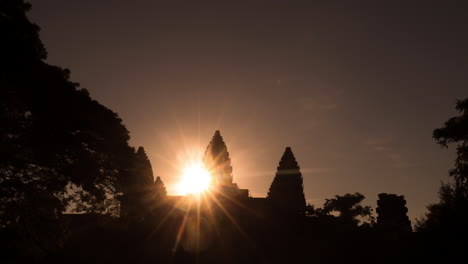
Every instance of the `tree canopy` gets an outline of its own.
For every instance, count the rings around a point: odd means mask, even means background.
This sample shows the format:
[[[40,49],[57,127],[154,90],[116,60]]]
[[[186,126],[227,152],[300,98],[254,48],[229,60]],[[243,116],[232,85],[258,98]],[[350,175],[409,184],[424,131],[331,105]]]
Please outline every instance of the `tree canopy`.
[[[328,199],[327,198],[323,207],[323,212],[326,213],[339,212],[339,218],[345,223],[353,225],[358,225],[361,221],[358,217],[368,218],[371,221],[373,221],[372,212],[372,208],[369,206],[362,206],[361,203],[365,198],[365,196],[359,193],[351,194],[348,193],[342,196],[338,195],[334,198]]]
[[[119,207],[117,198],[126,191],[123,187],[127,182],[140,182],[152,185],[152,174],[148,159],[143,158],[142,149],[135,153],[135,149],[129,146],[129,133],[117,114],[90,97],[89,93],[77,83],[70,80],[70,70],[47,64],[47,53],[39,37],[39,27],[28,20],[26,12],[31,6],[20,0],[6,0],[0,2],[0,30],[2,39],[0,46],[0,131],[0,226],[5,226],[20,221],[33,211],[49,216],[58,216],[65,210],[80,210],[119,215]],[[147,169],[144,173],[138,168],[142,166]]]
[[[434,130],[433,136],[437,143],[443,147],[448,147],[448,144],[452,143],[457,144],[457,157],[455,161],[455,167],[450,171],[450,175],[454,178],[458,194],[468,197],[468,98],[466,99],[457,101],[455,109],[460,113],[460,115],[453,117],[446,121],[443,127]]]
[[[453,178],[453,182],[443,183],[439,191],[439,202],[428,206],[429,211],[424,218],[418,220],[416,227],[419,230],[441,230],[460,233],[461,231],[468,232],[468,228],[466,228],[466,221],[468,221],[468,98],[466,99],[457,101],[455,109],[459,112],[459,115],[451,118],[446,121],[443,127],[433,130],[433,137],[441,147],[446,148],[451,144],[456,144],[456,153],[457,155],[454,168],[449,171],[449,175]]]

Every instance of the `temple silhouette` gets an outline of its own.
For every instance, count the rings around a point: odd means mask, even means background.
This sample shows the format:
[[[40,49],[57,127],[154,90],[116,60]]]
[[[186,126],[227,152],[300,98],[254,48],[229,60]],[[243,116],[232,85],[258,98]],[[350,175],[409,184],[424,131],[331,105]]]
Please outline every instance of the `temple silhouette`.
[[[197,194],[188,194],[184,196],[167,195],[161,178],[157,177],[151,191],[152,195],[147,205],[150,209],[145,215],[140,211],[134,211],[139,217],[123,214],[124,218],[130,220],[130,231],[144,226],[142,233],[152,230],[151,235],[160,239],[170,246],[165,252],[174,252],[175,261],[182,263],[193,261],[193,257],[198,256],[210,263],[228,259],[235,263],[251,263],[266,257],[271,263],[284,263],[293,260],[301,261],[303,254],[307,251],[304,247],[310,243],[317,247],[324,241],[328,243],[338,243],[343,235],[348,235],[357,230],[364,232],[360,236],[369,236],[369,242],[377,238],[373,235],[368,235],[365,223],[359,230],[356,221],[351,217],[354,207],[346,207],[352,200],[347,200],[339,206],[344,206],[342,210],[338,209],[342,217],[335,217],[319,209],[313,212],[313,206],[307,205],[304,193],[302,173],[291,148],[287,146],[279,161],[276,172],[271,180],[269,190],[266,197],[252,197],[247,189],[242,189],[236,183],[233,174],[233,168],[227,147],[220,131],[216,131],[206,149],[203,159],[203,163],[212,176],[212,185],[208,191]],[[407,216],[406,202],[403,196],[382,193],[379,197],[377,212],[376,235],[380,234],[389,239],[390,244],[411,234],[411,224]],[[340,255],[334,254],[335,260],[322,259],[323,263],[343,263]],[[324,246],[323,257],[333,253],[334,246]],[[348,194],[340,198],[349,198],[360,197]],[[316,236],[310,241],[310,233]],[[294,256],[286,252],[296,252]],[[356,210],[366,210],[362,207]]]
[[[210,188],[199,196],[194,194],[180,195],[168,195],[161,177],[156,177],[155,182],[139,184],[121,198],[121,206],[120,217],[136,222],[161,217],[161,215],[177,215],[178,211],[183,212],[192,211],[196,200],[198,213],[205,214],[212,218],[214,214],[218,218],[228,217],[238,221],[263,221],[270,218],[293,219],[300,219],[308,215],[322,216],[329,214],[321,209],[314,211],[313,206],[307,205],[304,193],[303,180],[299,165],[290,146],[286,148],[279,161],[276,172],[272,180],[266,197],[252,197],[248,189],[241,189],[234,180],[233,168],[226,144],[219,130],[216,130],[206,149],[202,160],[205,167],[210,173],[212,179]],[[379,193],[378,207],[376,211],[378,215],[376,225],[377,229],[383,232],[389,232],[404,233],[412,231],[411,223],[407,215],[408,211],[404,197],[393,194]],[[146,171],[152,171],[148,160]],[[348,214],[338,208],[341,213]],[[213,223],[219,219],[211,219]],[[148,179],[153,177],[148,175]]]
[[[130,145],[130,133],[117,113],[98,102],[72,78],[70,70],[49,63],[46,49],[39,36],[40,27],[30,21],[27,12],[32,6],[22,0],[1,0],[0,5],[0,28],[2,32],[0,70],[0,193],[0,235],[1,263],[221,263],[263,264],[288,263],[465,263],[468,231],[468,98],[456,102],[458,115],[447,120],[442,127],[435,129],[432,136],[440,146],[457,145],[455,165],[449,172],[452,181],[441,184],[438,202],[428,205],[428,213],[421,219],[417,219],[413,233],[404,196],[384,193],[378,194],[375,219],[371,206],[360,204],[366,197],[359,192],[339,195],[327,199],[321,208],[306,204],[301,169],[290,147],[286,147],[275,172],[273,167],[267,197],[252,197],[248,189],[236,184],[228,149],[219,131],[215,132],[207,147],[202,161],[211,174],[212,182],[208,191],[184,196],[168,195],[162,177],[154,177],[150,160],[143,147],[135,148]],[[381,9],[399,19],[411,41],[423,35],[414,34],[413,22],[405,19],[408,14],[430,30],[440,28],[432,22],[445,16],[449,10],[438,5],[433,13],[430,5],[405,5],[402,13]],[[229,4],[219,10],[210,4],[207,9],[198,3],[173,9],[159,4],[143,6],[150,8],[159,8],[168,14],[189,11],[182,24],[196,22],[192,14],[216,13],[216,17],[227,13],[228,29],[241,29],[233,19],[241,10]],[[276,4],[255,3],[248,6],[248,16],[241,18],[249,23],[262,20],[260,29],[272,25],[270,19],[289,12],[276,12]],[[346,6],[340,6],[338,15],[346,21],[363,10],[373,18],[379,17],[378,10],[366,4],[349,18]],[[390,24],[372,30],[380,38]],[[100,21],[114,20],[99,11],[95,17]],[[77,9],[60,10],[51,5],[43,8],[64,13]],[[459,13],[450,14],[458,23],[464,9],[458,8]],[[396,63],[384,60],[380,65],[384,70]],[[297,22],[302,23],[302,11],[294,4],[293,13],[300,10]],[[189,51],[178,55],[180,60],[190,60]],[[259,15],[263,9],[269,14],[265,21]],[[268,47],[272,39],[267,37],[261,50]],[[195,28],[204,28],[208,23],[204,19]],[[215,72],[215,78],[223,81],[224,75]],[[325,15],[335,7],[326,4]],[[464,56],[456,49],[455,60]],[[418,21],[430,14],[431,21]],[[242,35],[250,37],[251,30]],[[116,45],[112,40],[108,49]],[[135,30],[146,31],[146,26]]]
[[[248,189],[239,188],[238,184],[234,182],[233,169],[226,144],[223,139],[219,130],[216,130],[206,149],[203,159],[204,166],[210,173],[212,177],[212,185],[209,191],[208,203],[212,200],[220,206],[234,215],[244,215],[249,212],[258,215],[267,216],[273,211],[277,214],[292,216],[298,216],[303,215],[306,207],[306,202],[303,189],[303,179],[300,169],[290,146],[286,148],[279,162],[276,174],[272,181],[267,197],[251,197]],[[167,195],[165,200],[166,206],[178,207],[187,201],[192,196],[189,194],[185,196],[179,196]]]

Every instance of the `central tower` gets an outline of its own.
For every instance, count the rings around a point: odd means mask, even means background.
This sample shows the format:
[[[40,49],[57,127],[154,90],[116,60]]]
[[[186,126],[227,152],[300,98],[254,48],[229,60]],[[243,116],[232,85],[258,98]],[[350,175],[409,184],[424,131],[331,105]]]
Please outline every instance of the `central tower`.
[[[219,130],[216,130],[214,135],[207,147],[203,161],[204,165],[210,172],[213,178],[213,183],[217,191],[221,191],[225,193],[235,188],[237,186],[233,182],[232,168],[231,164],[231,160],[229,156],[226,145],[221,135]]]

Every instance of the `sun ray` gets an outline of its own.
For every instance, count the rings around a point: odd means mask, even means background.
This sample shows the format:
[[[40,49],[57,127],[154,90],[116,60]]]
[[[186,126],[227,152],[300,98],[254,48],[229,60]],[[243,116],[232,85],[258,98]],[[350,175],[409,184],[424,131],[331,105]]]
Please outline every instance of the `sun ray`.
[[[240,202],[236,199],[230,196],[225,194],[222,192],[216,192],[216,194],[221,196],[225,199],[226,199],[243,209],[254,215],[256,215],[258,216],[259,214],[250,208],[246,206],[242,203]]]
[[[209,206],[209,199],[208,194],[204,194],[202,195],[203,201],[207,206],[206,207],[207,214],[215,231],[218,238],[220,238],[220,232],[218,228],[217,222],[216,220],[211,206]]]
[[[175,253],[179,245],[183,234],[184,234],[185,228],[191,208],[192,203],[191,200],[189,200],[188,205],[188,209],[185,213],[183,220],[180,227],[179,226],[178,232],[176,238],[175,244],[172,251]]]
[[[203,192],[208,190],[212,182],[212,178],[209,171],[205,169],[203,164],[200,162],[195,162],[190,164],[183,169],[182,179],[177,188],[179,192],[186,194],[199,194]]]
[[[245,238],[250,241],[250,239],[247,234],[240,226],[235,220],[233,216],[226,210],[222,204],[213,194],[209,193],[210,197],[218,206],[221,210],[228,218],[232,223]]]

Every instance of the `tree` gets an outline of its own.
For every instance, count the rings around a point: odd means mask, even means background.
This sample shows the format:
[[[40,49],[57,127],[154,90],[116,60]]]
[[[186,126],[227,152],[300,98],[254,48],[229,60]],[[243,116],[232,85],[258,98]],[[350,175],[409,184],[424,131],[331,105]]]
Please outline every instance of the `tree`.
[[[329,199],[327,198],[322,211],[329,214],[333,212],[339,212],[339,218],[343,223],[351,225],[356,226],[360,223],[360,219],[358,217],[366,218],[373,223],[372,208],[369,206],[362,206],[361,203],[365,198],[365,196],[359,193],[351,194],[348,193],[343,196],[336,195],[335,198]]]
[[[456,109],[461,115],[453,117],[446,121],[443,127],[434,130],[433,136],[437,143],[446,149],[449,143],[453,143],[457,144],[457,157],[455,161],[455,167],[448,173],[453,177],[456,191],[459,196],[464,198],[468,197],[468,98],[466,99],[457,101]]]
[[[0,228],[30,220],[55,219],[66,210],[76,210],[119,215],[118,195],[125,191],[124,185],[132,178],[143,176],[145,182],[149,178],[147,174],[138,175],[135,165],[139,154],[128,144],[129,134],[118,115],[91,98],[87,90],[80,88],[78,83],[70,81],[70,71],[45,63],[47,53],[39,37],[39,27],[27,19],[26,12],[31,6],[20,0],[5,0],[0,2],[0,30],[2,38],[0,45],[0,147]]]
[[[448,228],[452,226],[449,221],[452,221],[458,219],[451,215],[458,210],[455,207],[455,189],[452,183],[442,183],[438,193],[439,201],[438,203],[430,204],[427,207],[428,211],[425,216],[416,220],[415,229],[418,231],[441,231],[442,228]]]
[[[6,250],[26,258],[30,255],[37,257],[47,255],[61,247],[67,237],[66,224],[62,213],[71,211],[90,212],[119,216],[120,212],[119,197],[135,190],[135,186],[153,185],[151,167],[142,147],[137,151],[128,145],[129,133],[117,114],[91,98],[87,90],[70,80],[70,71],[46,63],[47,53],[39,37],[39,27],[28,20],[26,12],[31,6],[20,0],[1,0],[0,5],[0,103],[0,237],[2,245],[7,244],[12,250]]]
[[[298,164],[290,147],[287,147],[279,163],[275,177],[270,187],[267,198],[278,211],[294,215],[297,214],[301,215],[305,213],[306,203],[303,188],[303,180],[299,165]]]
[[[439,191],[439,203],[428,205],[428,212],[424,218],[417,220],[416,229],[420,231],[425,230],[441,230],[458,233],[462,232],[468,232],[466,225],[468,218],[468,98],[463,100],[458,100],[455,108],[461,114],[451,118],[445,122],[444,126],[433,131],[433,137],[442,148],[448,148],[449,144],[457,144],[456,151],[457,155],[454,168],[449,171],[449,175],[453,178],[453,182],[443,183]]]

